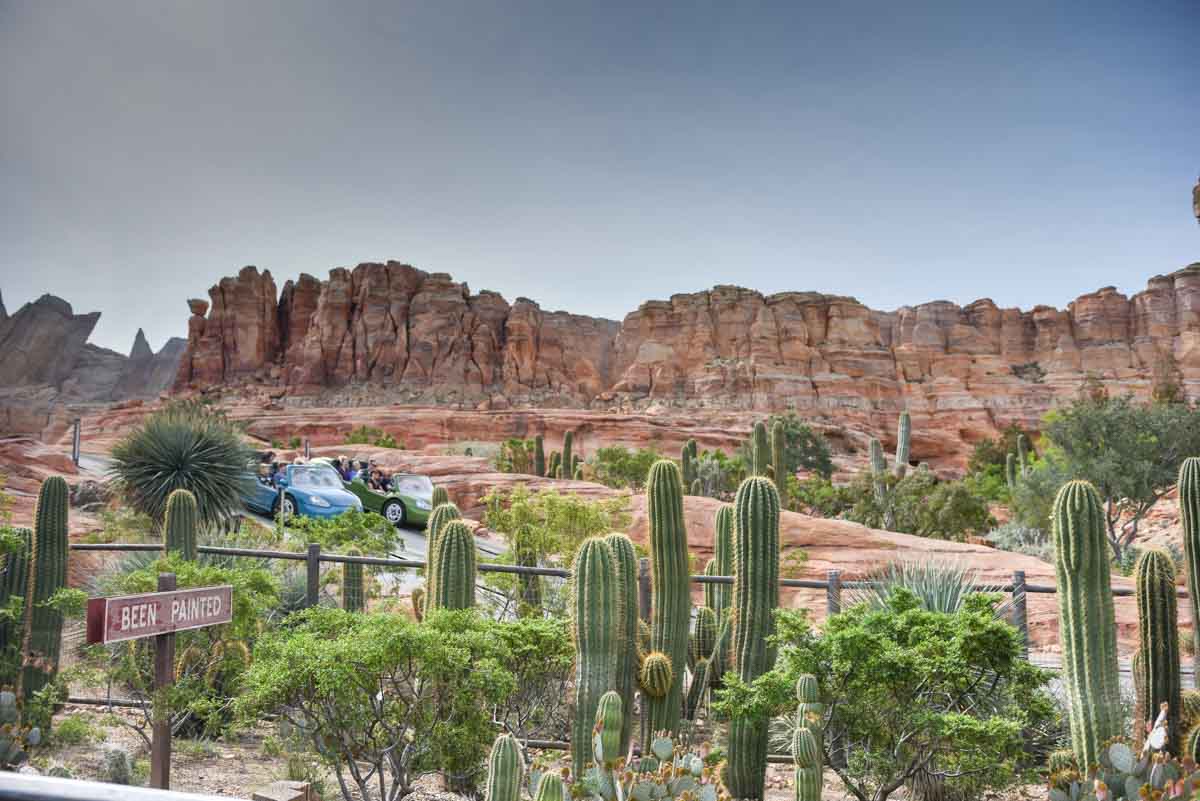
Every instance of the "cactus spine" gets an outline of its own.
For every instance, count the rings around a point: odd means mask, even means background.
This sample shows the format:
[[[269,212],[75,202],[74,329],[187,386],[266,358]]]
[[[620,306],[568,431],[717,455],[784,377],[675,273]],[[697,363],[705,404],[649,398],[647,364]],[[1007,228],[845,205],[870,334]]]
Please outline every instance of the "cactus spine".
[[[1183,461],[1178,476],[1178,506],[1183,529],[1183,549],[1190,608],[1193,621],[1200,621],[1200,458],[1190,457]],[[1200,667],[1200,626],[1193,625],[1194,665]]]
[[[896,476],[902,478],[905,474],[909,465],[911,436],[911,419],[908,411],[903,411],[899,417],[895,458],[894,472]]]
[[[461,514],[457,506],[451,503],[447,502],[442,504],[435,504],[426,525],[427,535],[426,579],[425,608],[426,612],[435,592],[436,582],[438,573],[437,566],[438,545],[439,539],[445,524],[453,520],[461,519]]]
[[[561,456],[561,464],[564,478],[572,474],[574,469],[574,462],[572,452],[574,435],[573,431],[569,430],[564,433],[563,446]]]
[[[742,482],[735,499],[735,580],[733,590],[733,666],[742,681],[749,683],[773,667],[775,656],[774,649],[767,646],[767,639],[775,632],[774,615],[779,599],[779,498],[773,482],[755,476]],[[763,799],[764,790],[769,720],[762,716],[734,715],[730,721],[727,778],[726,784],[732,797],[739,799]]]
[[[427,601],[432,609],[464,609],[474,607],[477,570],[475,544],[473,534],[467,525],[458,518],[444,523],[439,531],[437,539],[437,552],[432,587],[427,590]]]
[[[167,552],[180,554],[186,560],[195,561],[197,557],[198,506],[194,495],[186,489],[177,489],[169,494],[166,504],[163,527],[165,543]]]
[[[610,690],[600,697],[596,709],[592,738],[592,748],[595,761],[598,766],[610,768],[627,752],[621,750],[622,733],[624,728],[623,700],[616,691]]]
[[[618,581],[621,591],[621,628],[617,646],[618,652],[616,682],[613,687],[619,694],[623,703],[623,724],[621,742],[621,753],[628,753],[635,719],[633,704],[637,680],[638,658],[638,588],[637,583],[638,557],[632,541],[623,533],[613,533],[604,538],[613,554]]]
[[[1070,481],[1063,485],[1055,498],[1053,518],[1059,609],[1059,634],[1062,646],[1064,682],[1067,690],[1073,749],[1079,766],[1091,766],[1099,763],[1099,753],[1106,740],[1121,734],[1120,695],[1114,614],[1110,579],[1109,546],[1104,533],[1104,514],[1099,497],[1091,484],[1084,481]]]
[[[683,516],[682,489],[679,469],[672,460],[659,460],[650,469],[647,481],[647,501],[652,588],[651,634],[651,650],[666,654],[672,678],[671,687],[663,696],[650,698],[648,721],[651,732],[667,731],[675,735],[678,731],[682,706],[682,679],[687,655],[690,612],[689,568],[686,529]]]
[[[20,674],[18,692],[26,701],[56,678],[58,668],[63,620],[61,612],[43,605],[66,584],[68,556],[67,518],[69,489],[63,477],[54,476],[45,480],[41,486],[35,510],[35,521],[30,552],[24,612],[23,653],[24,667]]]
[[[435,486],[431,496],[431,506],[434,510],[439,506],[450,503],[450,501],[447,490],[443,487],[439,486]]]
[[[612,549],[602,538],[591,538],[584,542],[577,553],[572,573],[572,606],[573,636],[576,653],[575,688],[575,711],[572,734],[572,764],[574,775],[582,776],[591,756],[591,731],[600,697],[617,686],[618,661],[623,624],[622,607],[622,590]]]
[[[366,597],[362,563],[343,563],[343,575],[342,598],[343,608],[351,612],[364,611],[366,603]],[[346,551],[346,556],[361,556],[362,552],[353,546]]]
[[[1161,704],[1167,704],[1167,750],[1175,754],[1180,732],[1181,706],[1181,686],[1175,569],[1170,555],[1162,549],[1148,549],[1139,556],[1135,569],[1136,602],[1138,610],[1140,651],[1143,656],[1143,673],[1137,689],[1143,711],[1152,717],[1156,716]]]
[[[488,762],[486,801],[520,801],[520,790],[524,766],[519,742],[511,734],[501,734],[494,742]]]
[[[784,426],[782,420],[776,420],[771,427],[771,447],[773,476],[780,499],[780,508],[786,508],[787,478],[789,473],[786,463],[785,435]]]
[[[754,425],[752,433],[752,471],[754,476],[767,476],[770,462],[770,449],[767,430],[764,422],[760,421]]]
[[[544,445],[544,438],[542,434],[537,434],[534,439],[534,474],[539,477],[545,477],[546,463]]]
[[[559,774],[551,772],[544,772],[539,780],[534,797],[534,801],[568,801],[568,795],[562,778]]]

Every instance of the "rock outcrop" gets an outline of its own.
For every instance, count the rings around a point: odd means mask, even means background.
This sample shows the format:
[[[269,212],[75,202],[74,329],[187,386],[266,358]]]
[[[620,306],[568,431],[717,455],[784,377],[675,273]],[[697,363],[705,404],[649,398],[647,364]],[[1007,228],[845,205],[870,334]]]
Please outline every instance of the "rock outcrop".
[[[768,411],[794,409],[807,416],[852,421],[888,437],[898,411],[907,407],[914,417],[914,458],[939,458],[1014,422],[1033,429],[1055,401],[1075,395],[1090,377],[1142,397],[1173,386],[1191,398],[1200,397],[1200,264],[1150,279],[1146,290],[1128,298],[1109,287],[1081,296],[1065,308],[1003,309],[987,298],[962,306],[940,300],[887,312],[870,309],[855,299],[802,291],[767,295],[732,285],[645,303],[620,322],[544,310],[524,297],[510,304],[491,290],[476,293],[448,276],[389,261],[334,269],[325,282],[307,274],[286,283],[278,296],[274,277],[251,266],[211,288],[209,301],[192,300],[188,342],[174,387],[178,391],[255,387],[295,405],[437,404],[482,409],[553,407],[615,411],[676,409]]]

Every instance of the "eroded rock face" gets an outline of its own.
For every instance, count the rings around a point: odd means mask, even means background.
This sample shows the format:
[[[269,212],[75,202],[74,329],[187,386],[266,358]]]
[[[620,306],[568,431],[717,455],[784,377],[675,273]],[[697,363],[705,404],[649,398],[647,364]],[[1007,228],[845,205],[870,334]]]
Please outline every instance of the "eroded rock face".
[[[475,293],[449,276],[390,261],[332,270],[325,282],[303,274],[276,298],[273,278],[250,267],[212,287],[210,305],[193,300],[188,343],[175,386],[178,391],[258,386],[302,403],[306,397],[325,404],[436,403],[486,410],[542,406],[618,411],[696,409],[768,411],[794,409],[805,415],[849,420],[889,437],[898,411],[907,407],[914,417],[914,458],[941,458],[1013,422],[1032,428],[1056,400],[1072,397],[1091,375],[1117,390],[1149,398],[1157,382],[1177,382],[1188,397],[1200,397],[1200,264],[1149,281],[1147,289],[1129,299],[1110,286],[1081,296],[1066,308],[1002,309],[986,298],[962,307],[943,300],[887,312],[870,309],[852,298],[797,291],[768,295],[731,285],[646,303],[619,322],[543,310],[525,297],[510,304],[494,292]]]

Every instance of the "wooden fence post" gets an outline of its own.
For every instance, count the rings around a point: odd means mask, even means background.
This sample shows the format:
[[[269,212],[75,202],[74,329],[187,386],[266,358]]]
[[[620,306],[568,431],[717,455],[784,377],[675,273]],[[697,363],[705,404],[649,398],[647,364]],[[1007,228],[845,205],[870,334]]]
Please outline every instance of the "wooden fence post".
[[[320,559],[321,548],[319,543],[310,543],[307,550],[306,561],[306,607],[313,607],[317,605],[319,599]]]
[[[841,588],[840,571],[835,569],[827,571],[827,617],[841,612]]]
[[[1013,623],[1021,634],[1022,650],[1022,656],[1028,659],[1030,641],[1028,625],[1026,590],[1026,575],[1024,570],[1015,570],[1012,577],[1012,613]]]
[[[173,684],[175,679],[175,634],[171,632],[155,636],[155,650],[154,654],[155,674],[154,684],[157,696],[152,709],[152,734],[150,787],[165,790],[169,789],[170,760],[171,756],[171,724],[168,709],[159,709],[159,700],[165,698],[164,690]],[[157,591],[167,592],[176,590],[176,576],[172,573],[159,573]]]
[[[651,607],[651,588],[649,562],[648,558],[640,558],[639,563],[638,583],[639,591],[639,613],[642,620],[649,622]]]

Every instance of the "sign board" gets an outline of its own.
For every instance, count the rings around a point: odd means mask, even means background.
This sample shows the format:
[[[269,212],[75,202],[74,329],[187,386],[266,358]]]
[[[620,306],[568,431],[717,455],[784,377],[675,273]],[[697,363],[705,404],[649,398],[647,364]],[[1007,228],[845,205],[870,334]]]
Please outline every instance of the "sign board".
[[[183,590],[149,593],[111,598],[89,598],[87,610],[87,640],[89,644],[117,642],[199,628],[230,622],[232,618],[232,586],[226,585]]]

